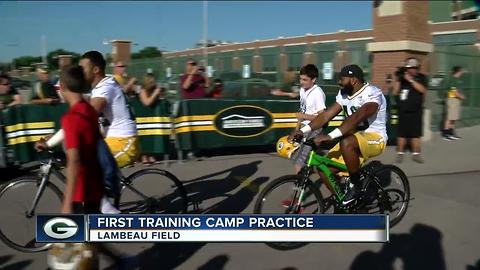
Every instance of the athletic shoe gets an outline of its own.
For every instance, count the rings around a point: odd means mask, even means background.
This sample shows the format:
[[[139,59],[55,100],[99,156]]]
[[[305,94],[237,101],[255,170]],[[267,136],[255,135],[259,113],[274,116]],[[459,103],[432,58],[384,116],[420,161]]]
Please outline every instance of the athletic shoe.
[[[404,154],[401,154],[397,153],[397,157],[396,158],[395,163],[402,163],[403,161]]]
[[[360,185],[354,185],[353,187],[349,189],[342,201],[342,205],[345,206],[349,205],[354,202],[357,198],[360,192],[360,187],[356,187]]]
[[[423,164],[424,162],[424,160],[420,154],[415,154],[417,155],[412,155],[412,160],[418,163],[419,163]]]
[[[101,201],[101,213],[106,214],[119,214],[120,212],[120,210],[115,207],[109,200],[104,197],[103,197]]]
[[[446,141],[453,141],[454,140],[451,135],[442,135],[442,139]]]
[[[453,140],[457,140],[461,139],[461,137],[455,134],[452,134],[448,136]]]

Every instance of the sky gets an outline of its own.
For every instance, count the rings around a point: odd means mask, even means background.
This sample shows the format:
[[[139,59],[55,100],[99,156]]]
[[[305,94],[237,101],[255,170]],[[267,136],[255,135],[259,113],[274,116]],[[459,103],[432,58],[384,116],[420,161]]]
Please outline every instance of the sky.
[[[0,62],[6,62],[16,57],[27,55],[38,56],[42,55],[42,36],[45,36],[47,52],[60,48],[80,53],[90,50],[98,50],[102,52],[111,52],[111,44],[104,45],[104,40],[126,39],[134,41],[133,51],[137,51],[147,46],[155,46],[162,50],[176,51],[194,47],[203,37],[203,1],[120,1],[112,1],[99,2],[91,1],[80,2],[42,1],[20,2],[14,1],[0,1]],[[316,34],[334,32],[341,30],[358,30],[372,28],[372,1],[212,1],[207,1],[208,17],[208,39],[243,42],[293,36],[301,36],[307,33]]]

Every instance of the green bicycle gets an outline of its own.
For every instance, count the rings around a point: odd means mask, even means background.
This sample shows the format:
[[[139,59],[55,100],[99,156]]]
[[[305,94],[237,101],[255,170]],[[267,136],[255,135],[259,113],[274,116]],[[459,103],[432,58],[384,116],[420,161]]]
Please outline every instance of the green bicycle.
[[[329,168],[333,168],[345,173],[347,169],[345,165],[331,160],[327,157],[319,155],[315,151],[311,151],[305,167],[296,175],[288,175],[280,177],[272,181],[262,190],[257,199],[254,208],[254,214],[323,214],[332,208],[334,213],[354,214],[358,213],[365,214],[388,214],[390,227],[394,226],[399,223],[406,213],[410,199],[410,189],[408,179],[401,169],[393,165],[385,165],[376,160],[362,166],[360,173],[362,181],[362,188],[359,196],[355,203],[347,207],[343,207],[341,203],[350,186],[348,177],[340,177]],[[308,243],[279,243],[271,242],[266,244],[273,248],[283,250],[298,248]],[[324,199],[319,185],[323,180],[332,194]],[[313,181],[309,178],[317,170],[323,173],[322,181]],[[312,139],[301,142],[316,149]]]

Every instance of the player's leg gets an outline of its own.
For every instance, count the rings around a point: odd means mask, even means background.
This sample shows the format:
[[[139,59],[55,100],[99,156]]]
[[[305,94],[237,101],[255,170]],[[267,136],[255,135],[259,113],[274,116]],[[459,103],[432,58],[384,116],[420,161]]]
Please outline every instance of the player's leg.
[[[359,171],[360,169],[360,148],[357,139],[354,135],[349,135],[342,138],[340,142],[340,149],[344,160],[347,167],[347,170],[350,176],[350,182],[354,185],[347,193],[344,198],[342,203],[345,205],[352,203],[356,198],[361,188]]]
[[[122,138],[107,137],[105,140],[111,151],[114,157],[117,162],[119,169],[127,166],[133,165],[138,158],[139,154],[139,143],[137,137],[128,137]]]
[[[383,136],[377,133],[365,132],[358,132],[346,138],[348,139],[340,143],[343,157],[350,175],[351,182],[354,186],[345,196],[342,204],[348,204],[354,201],[358,195],[358,194],[361,189],[360,169],[363,163],[370,158],[380,155],[385,148],[385,143]]]

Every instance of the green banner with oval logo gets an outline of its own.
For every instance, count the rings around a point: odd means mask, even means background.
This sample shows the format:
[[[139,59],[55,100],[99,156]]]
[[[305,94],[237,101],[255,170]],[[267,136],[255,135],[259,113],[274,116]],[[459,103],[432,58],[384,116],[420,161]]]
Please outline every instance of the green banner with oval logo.
[[[273,122],[273,118],[271,114],[268,110],[257,106],[241,105],[227,108],[219,112],[214,119],[214,124],[216,131],[223,135],[238,138],[244,138],[257,136],[269,130],[272,126]]]

